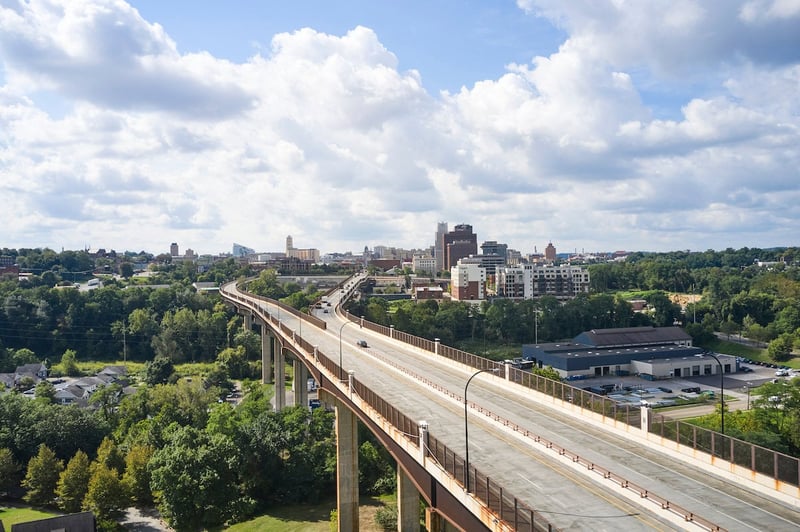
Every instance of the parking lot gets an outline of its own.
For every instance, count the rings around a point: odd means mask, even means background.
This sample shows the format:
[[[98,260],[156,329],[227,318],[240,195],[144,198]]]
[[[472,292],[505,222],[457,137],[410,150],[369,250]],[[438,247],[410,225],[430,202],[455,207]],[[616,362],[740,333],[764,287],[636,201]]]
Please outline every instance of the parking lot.
[[[648,380],[635,376],[608,376],[570,381],[570,385],[596,393],[603,391],[606,396],[622,404],[649,406],[657,408],[683,403],[679,398],[696,402],[706,398],[709,411],[713,410],[715,402],[719,398],[720,384],[720,375],[703,376],[657,380]],[[748,388],[752,389],[767,382],[790,379],[800,375],[799,371],[790,371],[784,376],[776,376],[778,368],[749,364],[741,364],[752,371],[741,371],[734,373],[726,373],[723,380],[726,405],[729,410],[743,409],[747,407]],[[699,388],[699,392],[689,390]]]

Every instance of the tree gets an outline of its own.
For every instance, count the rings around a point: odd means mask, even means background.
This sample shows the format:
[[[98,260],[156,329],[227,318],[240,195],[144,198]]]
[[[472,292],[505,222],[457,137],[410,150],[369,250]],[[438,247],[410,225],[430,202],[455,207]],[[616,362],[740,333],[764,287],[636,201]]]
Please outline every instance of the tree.
[[[129,505],[130,500],[116,470],[101,463],[94,462],[91,467],[92,471],[83,505],[83,509],[94,512],[99,521],[109,521],[121,516]]]
[[[88,457],[85,452],[79,450],[68,463],[66,467],[60,476],[56,490],[58,498],[58,507],[66,513],[75,513],[80,511],[84,499],[86,495],[90,478],[89,461]]]
[[[21,467],[19,463],[17,463],[10,449],[4,447],[0,449],[0,496],[10,488],[16,485]]]
[[[72,377],[81,375],[80,371],[77,364],[77,355],[75,351],[71,349],[66,349],[61,358],[61,368],[63,373],[68,376],[72,376]]]
[[[174,371],[174,367],[170,358],[163,356],[157,356],[154,360],[147,362],[145,366],[145,374],[144,381],[149,385],[164,384],[168,382]]]
[[[57,458],[54,452],[44,444],[41,444],[37,455],[30,459],[22,486],[28,491],[23,498],[26,502],[35,505],[48,505],[53,502],[60,474],[64,468],[63,462]]]
[[[221,524],[240,512],[243,501],[238,486],[238,472],[241,459],[241,451],[231,440],[220,434],[212,435],[190,427],[175,427],[167,437],[166,445],[154,453],[147,468],[152,476],[151,485],[154,491],[158,508],[171,526],[179,531],[194,530]]]
[[[134,273],[133,265],[129,262],[122,262],[119,267],[119,272],[122,277],[128,279],[132,277]]]
[[[125,465],[125,458],[119,451],[114,441],[110,438],[106,437],[103,440],[97,450],[97,456],[93,465],[101,464],[117,472],[118,475],[124,471]]]
[[[12,356],[12,359],[16,367],[28,364],[33,364],[39,362],[39,360],[36,355],[31,349],[25,348],[21,348],[16,350]]]
[[[151,478],[147,466],[155,450],[152,446],[145,444],[135,444],[129,450],[125,458],[125,472],[122,478],[123,485],[134,503],[139,507],[149,506],[152,502],[152,494],[150,488],[150,482]]]
[[[53,384],[47,381],[43,380],[36,384],[35,389],[35,397],[37,401],[42,403],[49,404],[54,403],[56,390]]]
[[[776,362],[783,362],[790,359],[794,339],[793,335],[788,333],[784,333],[769,343],[767,349],[769,357]]]
[[[240,345],[235,348],[227,348],[221,351],[217,356],[217,364],[224,367],[231,379],[240,379],[249,377],[250,370],[246,355],[246,351],[244,346]]]

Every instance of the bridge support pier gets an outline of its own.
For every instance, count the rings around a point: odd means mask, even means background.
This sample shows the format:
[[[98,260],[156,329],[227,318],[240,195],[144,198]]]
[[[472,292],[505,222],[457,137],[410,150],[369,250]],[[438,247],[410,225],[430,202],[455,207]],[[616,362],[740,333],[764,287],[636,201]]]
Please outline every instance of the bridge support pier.
[[[398,517],[398,530],[405,532],[417,532],[420,530],[419,505],[420,500],[419,493],[409,477],[399,466],[397,469],[397,495]]]
[[[308,389],[307,385],[309,373],[307,368],[300,360],[296,359],[293,361],[294,373],[293,387],[294,393],[294,405],[308,407]]]
[[[274,387],[275,399],[274,403],[276,412],[286,407],[285,371],[285,355],[283,346],[281,342],[277,340],[277,345],[274,368]]]
[[[267,331],[265,326],[262,326],[261,338],[262,362],[262,384],[268,384],[273,382],[273,365],[275,345],[275,338]]]
[[[334,398],[337,449],[336,447],[337,465],[337,506],[338,532],[357,532],[359,527],[358,466],[358,442],[357,419],[355,414]]]

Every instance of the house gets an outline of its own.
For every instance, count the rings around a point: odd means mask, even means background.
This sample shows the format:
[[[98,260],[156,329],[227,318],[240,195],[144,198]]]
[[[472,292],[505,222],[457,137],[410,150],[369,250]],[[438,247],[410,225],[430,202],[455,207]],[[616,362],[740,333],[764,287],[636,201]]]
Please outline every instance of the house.
[[[14,374],[14,386],[18,385],[24,378],[28,377],[32,379],[35,384],[47,378],[48,374],[48,369],[46,365],[42,363],[36,363],[34,364],[28,364],[16,367]]]

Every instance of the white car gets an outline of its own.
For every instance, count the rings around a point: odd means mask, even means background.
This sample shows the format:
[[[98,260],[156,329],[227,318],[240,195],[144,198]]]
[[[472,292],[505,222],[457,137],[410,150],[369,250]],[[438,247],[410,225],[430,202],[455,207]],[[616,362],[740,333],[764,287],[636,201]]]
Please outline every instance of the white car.
[[[784,369],[780,369],[775,372],[776,377],[777,376],[789,376],[790,374],[788,370]]]

